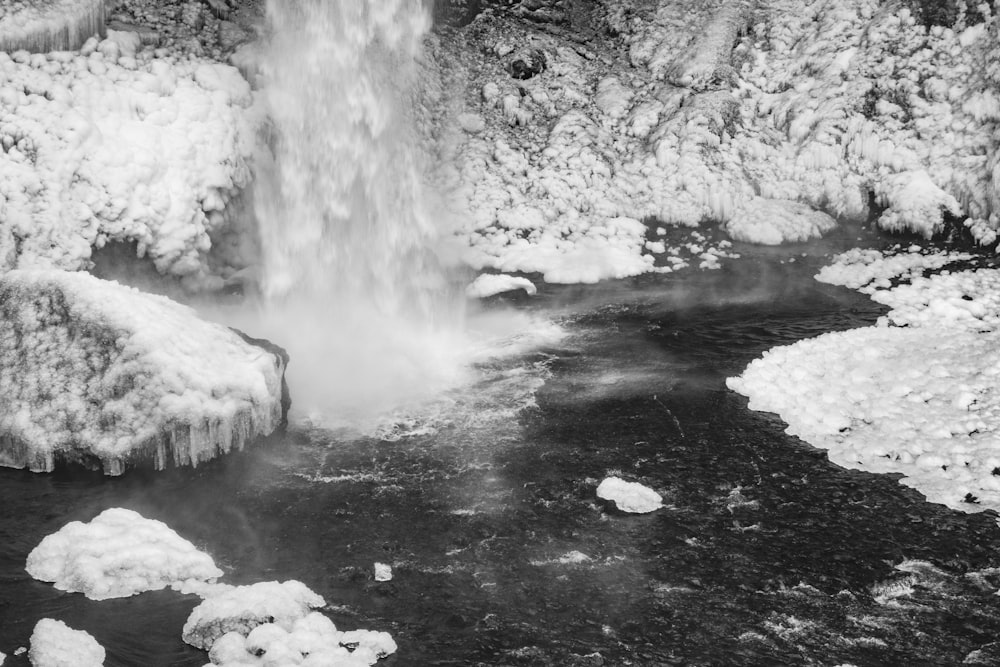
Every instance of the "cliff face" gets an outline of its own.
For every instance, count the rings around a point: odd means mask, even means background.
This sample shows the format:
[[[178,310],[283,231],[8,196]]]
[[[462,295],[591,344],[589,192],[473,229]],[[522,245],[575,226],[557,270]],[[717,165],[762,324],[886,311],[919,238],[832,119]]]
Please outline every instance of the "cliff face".
[[[228,329],[199,319],[193,310],[170,301],[80,273],[53,271],[10,271],[0,279],[0,465],[50,472],[58,462],[79,462],[116,476],[134,464],[171,465],[196,465],[273,432],[284,420],[283,374],[288,355],[255,343]]]
[[[737,240],[767,243],[804,240],[825,232],[841,220],[876,217],[882,228],[931,236],[955,229],[984,245],[994,245],[1000,218],[1000,44],[996,12],[969,9],[961,2],[735,0],[695,3],[678,0],[601,2],[482,2],[473,18],[464,3],[446,3],[434,55],[450,87],[451,132],[441,132],[437,145],[446,166],[438,180],[468,215],[469,259],[475,266],[546,273],[546,279],[567,282],[669,269],[686,258],[659,239],[658,227],[719,227]],[[584,275],[571,269],[584,261],[601,269]]]

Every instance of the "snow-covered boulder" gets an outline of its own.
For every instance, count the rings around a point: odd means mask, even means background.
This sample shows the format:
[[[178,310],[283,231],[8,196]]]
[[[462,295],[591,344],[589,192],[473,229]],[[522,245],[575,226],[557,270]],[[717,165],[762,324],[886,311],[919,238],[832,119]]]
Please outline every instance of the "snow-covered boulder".
[[[325,616],[317,612],[311,612],[293,623],[289,630],[272,623],[259,625],[245,635],[238,632],[229,632],[218,639],[209,651],[210,663],[219,667],[243,665],[298,665],[308,667],[367,667],[376,663],[379,659],[395,652],[397,645],[388,633],[363,630],[342,632]]]
[[[90,37],[103,32],[106,12],[105,0],[6,0],[0,8],[0,51],[12,52],[19,50],[34,52],[67,51],[77,49]]]
[[[596,492],[598,498],[611,502],[621,511],[631,513],[648,513],[660,509],[663,505],[661,496],[653,490],[638,483],[625,481],[617,477],[609,477],[602,481]]]
[[[223,574],[210,557],[161,522],[144,518],[132,510],[113,508],[104,511],[89,523],[71,522],[55,533],[46,537],[28,556],[26,570],[35,579],[54,583],[57,589],[70,592],[80,592],[90,599],[99,600],[132,596],[146,591],[159,590],[169,586],[179,590],[188,582],[212,582]]]
[[[201,320],[191,308],[79,272],[17,270],[0,277],[0,465],[50,472],[58,461],[76,461],[101,466],[106,474],[121,474],[128,464],[151,461],[155,467],[197,464],[243,446],[256,437],[272,433],[284,420],[283,375],[287,357],[249,342],[233,330]]]
[[[103,667],[106,651],[88,632],[72,629],[60,620],[46,618],[37,622],[30,639],[31,647],[28,654],[33,667]]]
[[[292,630],[294,623],[309,614],[311,610],[325,606],[325,600],[299,581],[290,580],[285,582],[261,582],[254,585],[225,588],[219,593],[208,597],[192,611],[183,628],[183,638],[186,643],[208,651],[220,637],[231,632],[237,632],[244,636],[260,625],[272,623],[288,631]]]

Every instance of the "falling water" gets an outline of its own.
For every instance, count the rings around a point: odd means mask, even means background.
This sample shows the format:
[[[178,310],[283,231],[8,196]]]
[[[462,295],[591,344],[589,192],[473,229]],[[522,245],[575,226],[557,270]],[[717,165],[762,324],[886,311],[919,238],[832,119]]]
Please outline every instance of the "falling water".
[[[430,26],[430,13],[422,0],[269,0],[267,9],[272,38],[262,71],[272,128],[269,152],[259,160],[255,199],[262,249],[261,287],[270,336],[291,349],[291,387],[297,405],[339,414],[390,404],[450,380],[457,367],[450,338],[460,329],[461,301],[450,284],[439,254],[447,232],[430,205],[422,175],[427,166],[414,129],[413,110],[422,40]]]

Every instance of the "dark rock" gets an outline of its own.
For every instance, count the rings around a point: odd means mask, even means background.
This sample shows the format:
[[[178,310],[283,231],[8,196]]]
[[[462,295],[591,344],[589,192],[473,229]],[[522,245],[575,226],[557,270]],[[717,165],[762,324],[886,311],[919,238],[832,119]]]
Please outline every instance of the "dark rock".
[[[545,54],[539,49],[532,49],[532,50],[518,54],[510,63],[508,67],[511,76],[520,80],[526,80],[544,72],[547,66],[547,60]]]

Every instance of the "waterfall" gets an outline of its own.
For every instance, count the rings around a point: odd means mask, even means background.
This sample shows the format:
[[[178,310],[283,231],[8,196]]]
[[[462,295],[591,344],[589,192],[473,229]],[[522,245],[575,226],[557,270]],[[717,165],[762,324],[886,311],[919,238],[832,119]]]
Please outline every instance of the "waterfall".
[[[254,199],[261,244],[261,289],[268,328],[285,327],[273,339],[290,348],[293,409],[305,399],[333,412],[364,409],[366,403],[383,403],[388,396],[422,388],[454,372],[455,364],[448,355],[449,338],[460,328],[462,299],[450,285],[438,254],[446,236],[422,181],[427,165],[416,135],[413,114],[421,44],[430,26],[430,11],[421,0],[269,0],[266,13],[272,34],[262,68],[264,90],[272,124],[268,149],[259,161]]]

